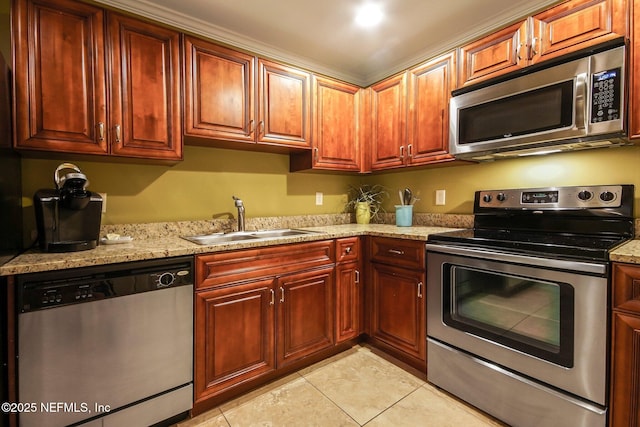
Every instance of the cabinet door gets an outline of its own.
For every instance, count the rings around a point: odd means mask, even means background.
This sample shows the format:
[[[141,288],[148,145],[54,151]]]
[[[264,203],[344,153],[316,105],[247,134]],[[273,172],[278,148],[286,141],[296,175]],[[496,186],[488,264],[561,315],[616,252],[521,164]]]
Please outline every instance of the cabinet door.
[[[97,154],[105,154],[109,151],[106,139],[106,90],[104,48],[104,15],[102,10],[89,4],[66,0],[35,0],[31,1],[14,1],[15,71],[15,97],[16,147],[22,149],[34,149],[52,151]]]
[[[617,312],[613,312],[612,341],[612,365],[611,376],[610,427],[640,427],[640,316],[633,316]]]
[[[332,347],[334,343],[334,318],[335,306],[333,302],[333,265],[332,267],[284,276],[277,280],[276,289],[276,297],[278,306],[277,329],[277,366],[280,368],[320,350]]]
[[[460,48],[460,63],[458,81],[458,87],[463,87],[516,70],[528,65],[527,56],[527,37],[528,21],[521,21]]]
[[[422,164],[454,159],[448,153],[449,131],[449,103],[455,80],[455,55],[452,53],[428,62],[409,71],[409,88],[408,93],[409,103],[408,136],[408,147],[407,151],[409,164]]]
[[[310,74],[303,71],[265,60],[259,59],[259,76],[258,93],[259,98],[257,136],[257,143],[281,145],[302,148],[310,148],[310,107],[311,103],[310,92]]]
[[[371,86],[372,107],[371,160],[371,169],[376,170],[404,166],[406,153],[406,86],[407,74],[403,73]]]
[[[242,285],[237,285],[196,292],[195,301],[195,370],[194,381],[196,402],[201,401],[228,389],[233,386],[275,370],[274,345],[274,302],[273,279],[250,282]]]
[[[336,342],[339,343],[357,337],[361,332],[362,298],[360,279],[360,268],[358,262],[350,262],[336,266]]]
[[[542,61],[606,41],[627,35],[627,0],[572,0],[549,9],[533,17],[531,44],[531,63]]]
[[[178,32],[116,14],[109,14],[109,35],[111,42],[111,92],[109,137],[113,154],[132,157],[178,160],[182,159],[182,137],[180,99],[180,37]]]
[[[185,36],[184,48],[185,60],[185,89],[184,108],[185,135],[231,141],[255,142],[255,111],[254,88],[255,57],[189,36]]]
[[[426,361],[426,324],[425,316],[426,306],[424,298],[424,273],[422,272],[373,263],[371,267],[372,273],[371,281],[372,293],[371,331],[373,338],[397,350],[422,362]]]
[[[360,171],[360,142],[358,136],[358,119],[360,112],[360,106],[359,87],[325,78],[313,76],[313,104],[315,108],[314,113],[315,120],[313,128],[313,140],[314,152],[313,167],[320,169]]]

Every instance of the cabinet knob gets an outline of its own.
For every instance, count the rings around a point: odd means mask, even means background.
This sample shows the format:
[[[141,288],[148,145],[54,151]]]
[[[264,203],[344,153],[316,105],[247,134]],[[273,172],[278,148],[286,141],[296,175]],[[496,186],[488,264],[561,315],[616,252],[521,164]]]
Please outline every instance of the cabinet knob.
[[[347,247],[345,250],[346,254],[350,254],[352,250],[352,248],[351,247]]]

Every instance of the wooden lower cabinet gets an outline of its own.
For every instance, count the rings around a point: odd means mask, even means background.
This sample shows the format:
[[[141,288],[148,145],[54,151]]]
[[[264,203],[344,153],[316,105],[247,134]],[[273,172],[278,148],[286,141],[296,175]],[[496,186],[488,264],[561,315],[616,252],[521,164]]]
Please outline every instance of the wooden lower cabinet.
[[[336,266],[336,342],[342,342],[359,336],[361,332],[362,298],[360,280],[360,267],[358,262],[351,262]]]
[[[611,373],[610,415],[610,427],[640,427],[640,265],[614,263],[613,269],[612,312]]]
[[[277,316],[276,320],[277,328],[276,352],[277,358],[277,367],[280,368],[318,351],[331,347],[334,343],[333,325],[333,266],[320,270],[314,270],[282,277],[277,280]]]
[[[407,359],[419,369],[426,365],[426,328],[424,290],[424,272],[420,272],[381,264],[373,264],[371,281],[372,295],[371,333],[374,340],[395,350],[395,355],[402,359]]]
[[[195,299],[195,392],[197,400],[216,394],[232,386],[272,371],[276,369],[275,356],[273,349],[275,340],[273,299],[274,279],[255,280],[249,283],[196,292]]]
[[[271,248],[252,249],[196,256],[195,328],[195,345],[194,387],[195,391],[194,414],[209,409],[212,401],[257,384],[260,378],[273,378],[279,370],[294,367],[304,359],[334,347],[335,314],[334,277],[334,241],[327,241],[275,246]],[[300,267],[300,271],[290,271],[295,260],[308,259],[310,265],[328,255],[330,261],[316,267]],[[227,282],[220,279],[227,276]]]

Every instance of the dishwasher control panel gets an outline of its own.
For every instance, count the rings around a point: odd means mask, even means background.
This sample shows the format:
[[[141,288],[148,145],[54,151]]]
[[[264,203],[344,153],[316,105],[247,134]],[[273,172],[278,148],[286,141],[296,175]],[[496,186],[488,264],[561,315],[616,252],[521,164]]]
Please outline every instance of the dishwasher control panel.
[[[186,258],[184,262],[176,262],[176,260],[146,261],[91,268],[86,268],[44,273],[37,273],[18,277],[18,311],[22,313],[72,304],[82,303],[181,286],[193,285],[193,266],[191,258]]]

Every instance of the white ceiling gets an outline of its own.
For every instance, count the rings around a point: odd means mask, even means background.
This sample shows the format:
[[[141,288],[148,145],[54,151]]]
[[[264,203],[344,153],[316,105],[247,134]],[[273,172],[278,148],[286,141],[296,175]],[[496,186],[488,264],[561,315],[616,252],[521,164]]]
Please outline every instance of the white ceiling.
[[[441,54],[497,28],[540,10],[559,0],[97,0],[102,3],[165,23],[202,36],[265,56],[357,84],[366,86],[436,55]],[[355,10],[367,1],[380,3],[387,16],[377,28],[361,28],[354,23]]]

